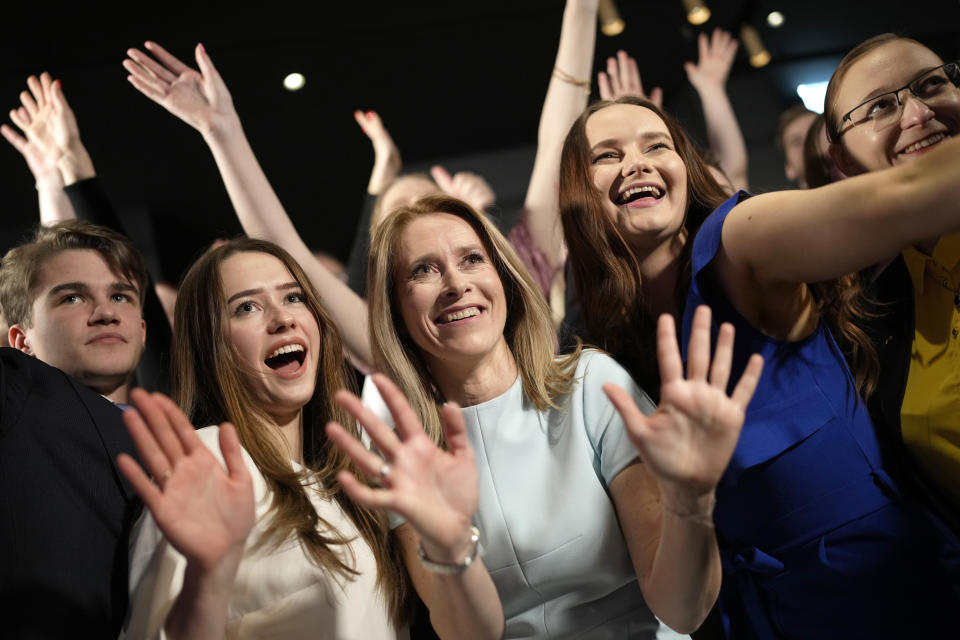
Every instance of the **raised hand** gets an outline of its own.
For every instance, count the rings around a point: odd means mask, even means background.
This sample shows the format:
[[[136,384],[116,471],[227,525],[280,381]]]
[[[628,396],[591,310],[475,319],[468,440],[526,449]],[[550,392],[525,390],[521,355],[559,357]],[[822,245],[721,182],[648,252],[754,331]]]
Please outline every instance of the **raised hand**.
[[[378,114],[374,111],[364,111],[356,110],[353,115],[355,120],[372,143],[375,155],[374,165],[368,185],[368,192],[373,195],[380,195],[398,175],[402,167],[402,158],[397,147]]]
[[[9,112],[10,120],[23,132],[23,136],[7,125],[0,126],[0,132],[23,156],[36,181],[50,179],[55,182],[60,179],[57,164],[62,153],[61,149],[66,144],[58,144],[58,138],[65,138],[63,123],[56,117],[52,94],[54,84],[49,74],[45,72],[38,78],[32,75],[27,79],[28,90],[20,93],[21,106]],[[72,111],[68,114],[72,120]]]
[[[369,450],[337,423],[327,424],[327,435],[368,477],[380,480],[381,488],[369,487],[345,470],[336,476],[351,499],[369,508],[386,509],[402,515],[420,536],[422,545],[430,558],[438,561],[461,560],[469,539],[469,528],[478,503],[478,483],[473,451],[467,439],[465,423],[456,403],[448,403],[441,409],[447,450],[437,447],[424,432],[413,410],[398,388],[383,375],[377,374],[372,377],[396,424],[396,433],[364,407],[356,396],[346,391],[337,392],[336,401],[362,424],[383,457]]]
[[[624,96],[636,96],[651,101],[658,107],[662,107],[662,91],[658,86],[648,95],[644,92],[636,60],[630,56],[624,50],[619,50],[616,58],[612,57],[608,58],[606,73],[602,71],[598,73],[598,83],[601,99],[606,100],[614,100]]]
[[[215,571],[227,557],[239,558],[255,519],[253,484],[243,460],[239,442],[233,426],[226,422],[220,427],[219,442],[226,469],[200,440],[186,416],[168,397],[137,389],[130,394],[137,411],[127,410],[122,417],[148,472],[156,481],[156,485],[130,456],[122,454],[118,457],[118,465],[152,514],[158,526],[172,545],[201,571]]]
[[[763,364],[760,355],[753,355],[731,396],[726,393],[733,355],[734,329],[729,323],[721,326],[712,363],[710,357],[710,308],[701,305],[696,311],[690,336],[687,378],[683,374],[683,365],[677,344],[674,320],[668,315],[661,316],[658,325],[658,358],[662,381],[660,403],[655,413],[644,417],[626,392],[615,385],[605,385],[604,390],[623,418],[629,435],[649,469],[659,478],[665,501],[678,496],[688,504],[705,496],[711,496],[733,454],[744,420],[746,408],[758,383]]]
[[[459,172],[451,176],[447,170],[441,166],[433,166],[430,172],[438,186],[443,192],[467,202],[477,211],[482,213],[495,202],[495,193],[485,179],[477,174],[465,171]]]
[[[686,62],[684,66],[688,79],[698,92],[711,89],[723,89],[734,60],[739,43],[727,32],[717,27],[710,38],[704,33],[700,34],[698,40],[699,57],[697,63]]]
[[[147,40],[145,47],[151,55],[134,48],[128,49],[123,65],[129,73],[128,79],[135,88],[179,118],[205,135],[214,131],[225,121],[236,118],[231,95],[201,43],[196,46],[195,55],[200,72],[189,67],[156,43]]]

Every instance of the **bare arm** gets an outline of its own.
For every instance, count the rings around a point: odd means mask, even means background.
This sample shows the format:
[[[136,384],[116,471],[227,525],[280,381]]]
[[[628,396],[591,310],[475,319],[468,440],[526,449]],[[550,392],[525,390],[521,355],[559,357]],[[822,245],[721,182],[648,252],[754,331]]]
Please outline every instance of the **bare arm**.
[[[665,314],[658,323],[658,357],[662,376],[661,403],[654,415],[644,417],[625,391],[609,383],[604,389],[624,419],[626,430],[639,451],[641,462],[627,467],[614,478],[609,488],[644,597],[653,612],[674,630],[688,633],[700,627],[719,592],[722,571],[712,518],[715,489],[735,449],[747,406],[759,379],[763,360],[754,355],[730,397],[726,392],[733,353],[733,327],[727,323],[720,328],[715,357],[710,361],[710,310],[700,306],[695,315],[690,340],[686,379],[676,341],[674,320]]]
[[[291,253],[308,274],[341,333],[348,351],[362,365],[372,367],[373,361],[367,330],[367,304],[316,259],[300,237],[262,170],[248,142],[226,86],[203,47],[198,45],[195,53],[200,72],[188,67],[157,44],[147,41],[146,46],[154,58],[136,49],[127,50],[130,57],[123,64],[130,74],[128,79],[142,93],[200,132],[212,152],[227,191],[244,231],[250,236],[275,242]]]
[[[45,72],[38,77],[30,76],[27,81],[29,91],[23,91],[20,95],[21,107],[10,111],[10,119],[21,131],[23,135],[7,125],[0,126],[0,133],[24,158],[34,178],[37,191],[41,224],[51,224],[76,217],[73,207],[63,190],[64,180],[58,165],[63,153],[57,143],[56,135],[62,119],[60,105],[53,96],[55,86],[59,95],[59,82],[53,82],[49,74]]]
[[[398,388],[380,374],[372,378],[398,426],[395,433],[351,394],[343,390],[337,394],[337,402],[363,425],[383,458],[373,453],[336,423],[327,426],[328,437],[370,478],[381,477],[382,488],[371,488],[343,470],[336,476],[352,500],[369,508],[387,509],[403,516],[407,522],[398,528],[406,564],[416,589],[430,611],[431,623],[441,638],[501,638],[504,626],[504,615],[494,584],[481,560],[474,561],[463,571],[453,575],[429,571],[421,564],[416,551],[419,543],[430,561],[456,565],[472,554],[474,546],[470,539],[471,522],[478,503],[477,473],[461,410],[452,402],[444,406],[442,416],[447,450],[440,449],[426,436],[414,412]]]
[[[702,32],[698,38],[699,56],[697,64],[688,61],[684,66],[689,80],[699,94],[702,104],[710,147],[717,158],[722,169],[736,189],[748,189],[748,167],[747,150],[743,136],[725,88],[725,84],[739,44],[726,31],[715,29],[710,39]]]
[[[169,398],[135,389],[130,398],[137,409],[124,412],[124,420],[147,470],[157,483],[129,456],[120,454],[118,466],[141,498],[166,538],[188,560],[183,585],[165,621],[164,628],[169,636],[178,640],[225,638],[227,606],[246,541],[255,519],[253,484],[243,460],[238,438],[233,427],[225,423],[220,429],[220,446],[226,466],[225,469],[200,440],[189,421]]]
[[[570,127],[586,106],[589,93],[582,87],[561,78],[565,77],[589,82],[591,77],[596,29],[597,0],[568,0],[564,12],[554,73],[551,77],[544,102],[538,132],[537,152],[524,204],[526,222],[535,246],[542,252],[548,263],[555,272],[562,267],[565,257],[562,230],[559,223],[559,205],[557,185],[559,180],[560,158],[563,142]]]

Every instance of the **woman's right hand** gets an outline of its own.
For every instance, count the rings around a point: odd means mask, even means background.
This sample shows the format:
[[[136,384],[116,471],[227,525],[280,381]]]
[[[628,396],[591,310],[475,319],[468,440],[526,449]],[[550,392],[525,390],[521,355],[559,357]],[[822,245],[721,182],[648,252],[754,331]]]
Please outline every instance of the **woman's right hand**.
[[[217,131],[227,123],[237,120],[230,93],[201,43],[196,46],[195,55],[200,72],[189,67],[158,44],[147,40],[145,47],[152,56],[135,48],[127,49],[128,58],[123,61],[123,66],[129,73],[128,79],[135,88],[204,135]]]
[[[376,111],[364,111],[356,110],[353,115],[355,120],[365,134],[370,140],[375,154],[374,163],[367,189],[371,195],[381,195],[396,178],[402,168],[402,160],[400,152]]]
[[[137,409],[124,411],[123,419],[141,457],[145,469],[157,482],[152,481],[137,462],[127,454],[118,456],[118,466],[146,505],[163,534],[193,567],[210,574],[228,564],[235,569],[255,520],[255,509],[252,479],[244,463],[238,438],[232,425],[225,423],[220,427],[219,442],[226,469],[197,436],[191,423],[181,410],[166,396],[136,389],[131,392],[131,402]]]
[[[415,530],[428,557],[439,562],[460,562],[469,550],[471,521],[478,504],[478,483],[474,454],[467,437],[465,422],[458,406],[451,402],[443,406],[442,415],[447,451],[437,447],[424,432],[415,413],[399,389],[382,374],[375,374],[372,379],[395,420],[396,432],[365,407],[356,396],[346,391],[337,392],[336,401],[364,427],[383,457],[368,449],[335,421],[328,424],[327,435],[369,477],[380,480],[381,488],[370,487],[345,470],[336,475],[350,498],[366,507],[393,511],[404,517]]]

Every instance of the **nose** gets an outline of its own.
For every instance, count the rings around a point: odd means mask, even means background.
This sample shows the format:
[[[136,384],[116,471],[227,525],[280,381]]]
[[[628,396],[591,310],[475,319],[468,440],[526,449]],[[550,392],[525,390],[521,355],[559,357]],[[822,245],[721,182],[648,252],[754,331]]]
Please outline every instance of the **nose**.
[[[91,312],[91,315],[88,321],[90,325],[103,324],[119,324],[120,320],[119,314],[108,298],[104,300],[98,300]]]
[[[443,295],[449,298],[457,299],[463,296],[471,287],[468,279],[458,269],[448,269],[444,275],[444,286]]]
[[[276,310],[271,317],[268,329],[269,333],[280,333],[291,329],[295,327],[295,322],[293,317],[287,309],[281,309]]]
[[[652,173],[652,167],[646,155],[638,149],[627,151],[622,166],[622,177],[628,177],[640,173]]]
[[[934,111],[922,100],[913,95],[908,89],[903,97],[902,102],[902,111],[900,119],[901,128],[907,128],[924,124],[935,116]]]

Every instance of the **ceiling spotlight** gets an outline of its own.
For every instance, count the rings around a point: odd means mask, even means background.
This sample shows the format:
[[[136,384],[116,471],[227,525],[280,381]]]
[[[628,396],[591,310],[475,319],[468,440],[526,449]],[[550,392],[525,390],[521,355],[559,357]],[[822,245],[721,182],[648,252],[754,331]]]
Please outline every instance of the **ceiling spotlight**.
[[[703,0],[683,0],[683,3],[688,22],[694,25],[700,25],[706,22],[711,16],[711,12]]]
[[[296,91],[302,88],[305,83],[305,78],[302,74],[294,72],[296,73],[291,73],[286,76],[283,81],[283,86],[290,91]]]
[[[776,28],[780,27],[784,24],[785,18],[781,12],[777,11],[771,11],[767,16],[766,20],[769,26]]]
[[[741,40],[749,56],[749,62],[753,67],[758,68],[765,66],[771,61],[771,55],[767,50],[757,30],[752,25],[746,24],[742,24],[740,32]]]
[[[602,33],[608,36],[615,36],[620,34],[625,28],[625,23],[619,13],[614,0],[599,0],[598,9],[598,17]]]

